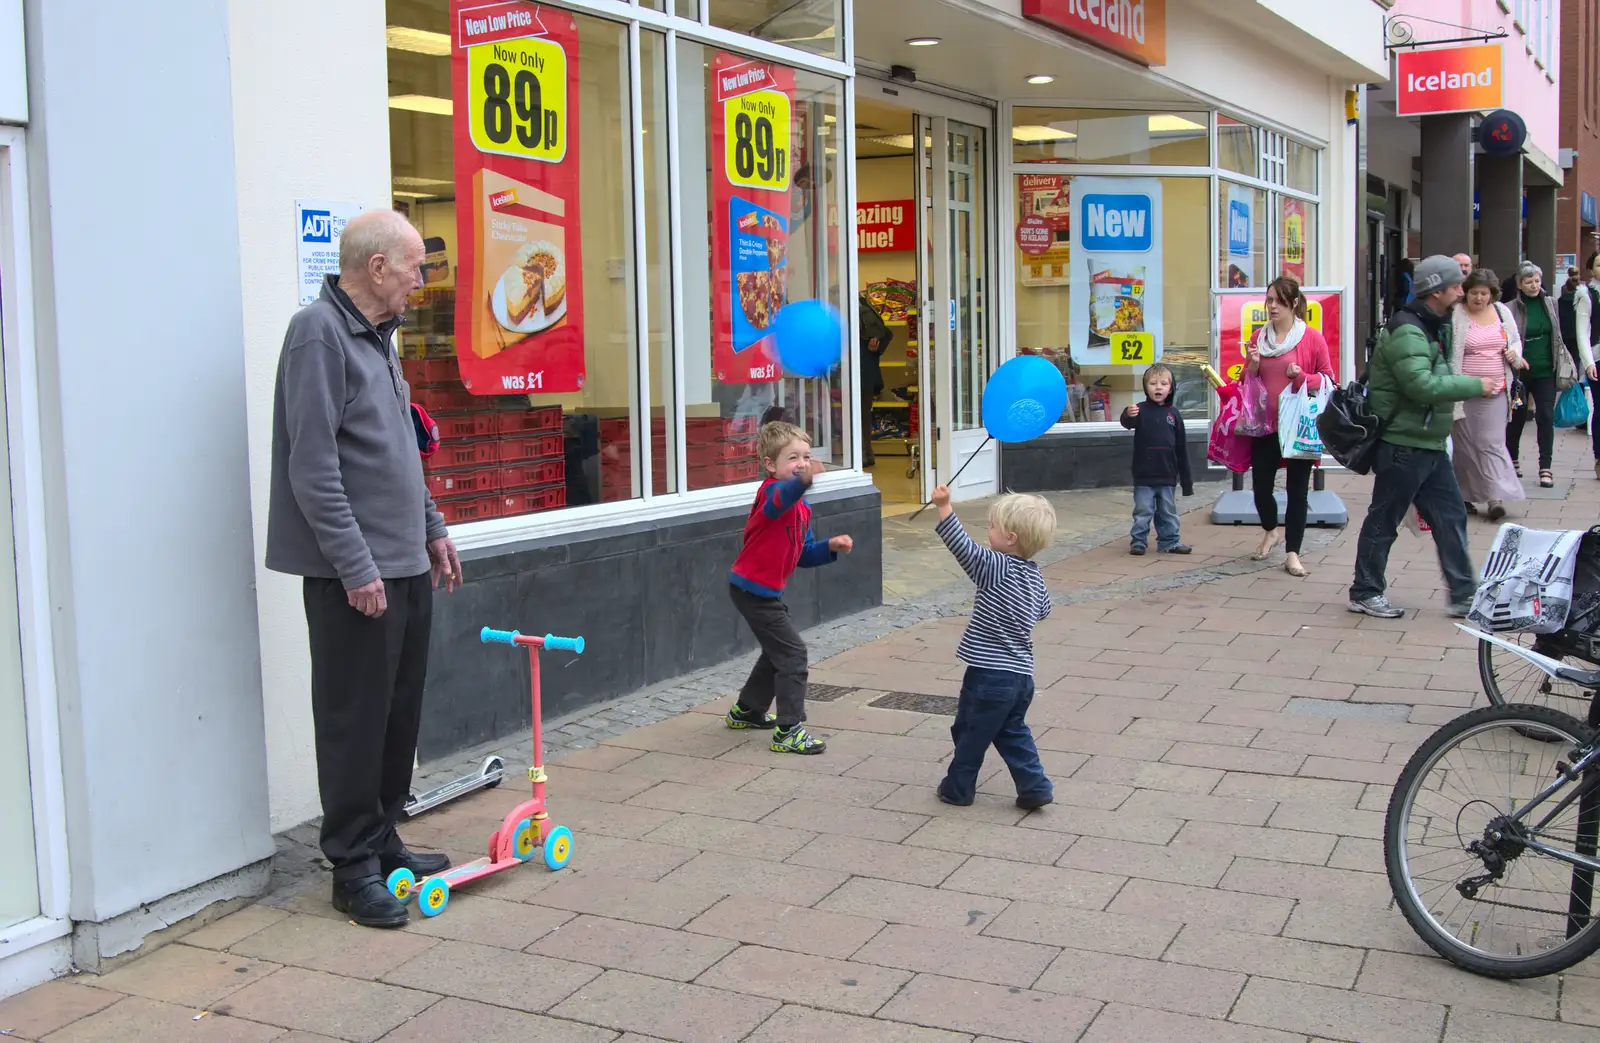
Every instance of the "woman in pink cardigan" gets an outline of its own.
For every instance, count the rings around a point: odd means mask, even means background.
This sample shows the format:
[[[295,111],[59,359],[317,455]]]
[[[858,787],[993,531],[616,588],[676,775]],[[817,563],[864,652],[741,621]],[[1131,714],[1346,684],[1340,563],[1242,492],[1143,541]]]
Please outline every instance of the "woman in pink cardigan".
[[[1319,332],[1306,324],[1306,301],[1297,280],[1283,275],[1269,285],[1266,300],[1269,322],[1255,333],[1248,349],[1248,369],[1259,375],[1267,389],[1268,415],[1276,426],[1278,398],[1286,388],[1320,390],[1324,381],[1334,379],[1329,349]],[[1281,540],[1286,543],[1285,571],[1295,577],[1308,575],[1299,557],[1308,513],[1307,503],[1313,460],[1283,460],[1277,432],[1254,438],[1252,462],[1252,482],[1255,504],[1264,533],[1253,560],[1267,560]],[[1286,469],[1287,504],[1284,521],[1286,540],[1280,531],[1274,486],[1280,464]]]

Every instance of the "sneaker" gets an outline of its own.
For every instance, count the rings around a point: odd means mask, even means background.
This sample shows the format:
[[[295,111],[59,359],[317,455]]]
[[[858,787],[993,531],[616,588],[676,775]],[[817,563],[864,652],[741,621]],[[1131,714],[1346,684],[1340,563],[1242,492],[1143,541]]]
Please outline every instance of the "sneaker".
[[[1505,518],[1507,514],[1506,508],[1502,502],[1497,500],[1493,500],[1488,503],[1487,517],[1489,521],[1496,522]]]
[[[1140,545],[1130,545],[1129,554],[1133,556],[1144,556],[1147,552],[1147,547]]]
[[[378,928],[398,928],[407,924],[409,917],[406,907],[390,893],[380,876],[374,875],[347,881],[333,881],[332,904],[335,909],[359,925]]]
[[[1015,802],[1017,807],[1030,811],[1037,810],[1053,803],[1053,796],[1047,795],[1026,797],[1019,795]]]
[[[1160,553],[1179,555],[1187,555],[1192,554],[1193,550],[1190,546],[1181,543],[1169,548],[1163,549]]]
[[[1447,609],[1447,613],[1450,618],[1459,619],[1467,618],[1471,611],[1473,604],[1472,599],[1461,601],[1454,601],[1450,603]]]
[[[1400,618],[1404,616],[1404,610],[1392,605],[1383,594],[1363,599],[1351,599],[1348,606],[1350,612],[1364,614],[1378,618],[1389,619]]]
[[[770,747],[772,751],[805,755],[821,754],[825,751],[826,743],[810,735],[802,725],[798,725],[788,730],[778,728],[774,729]]]
[[[770,713],[760,714],[747,710],[740,705],[736,703],[724,718],[726,726],[731,729],[740,730],[752,728],[775,728],[777,721],[776,716]]]

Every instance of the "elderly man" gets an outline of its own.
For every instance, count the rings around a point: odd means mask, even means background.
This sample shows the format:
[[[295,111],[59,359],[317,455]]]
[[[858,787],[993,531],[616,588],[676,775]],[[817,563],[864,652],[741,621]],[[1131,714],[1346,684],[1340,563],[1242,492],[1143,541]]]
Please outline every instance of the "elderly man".
[[[1473,261],[1470,255],[1465,253],[1458,253],[1452,258],[1460,268],[1463,280],[1470,275],[1474,267]]]
[[[400,214],[379,209],[349,221],[341,237],[339,275],[326,277],[320,298],[291,319],[277,370],[266,563],[271,570],[302,577],[312,665],[311,693],[322,809],[321,847],[333,868],[333,906],[361,925],[398,928],[408,920],[407,910],[384,887],[387,874],[406,867],[419,878],[448,868],[447,856],[409,852],[396,833],[397,818],[409,791],[419,726],[431,622],[432,591],[442,577],[451,591],[461,577],[459,557],[424,483],[408,395],[393,342],[409,294],[422,285],[423,239]]]
[[[1384,618],[1398,618],[1405,613],[1386,599],[1388,557],[1402,520],[1413,502],[1433,530],[1433,538],[1450,594],[1449,613],[1458,619],[1468,613],[1476,585],[1467,543],[1465,506],[1445,444],[1453,426],[1453,402],[1493,396],[1503,390],[1504,380],[1455,374],[1442,345],[1448,340],[1450,309],[1462,299],[1463,278],[1455,259],[1435,254],[1418,263],[1414,275],[1415,301],[1394,312],[1370,360],[1370,411],[1384,421],[1374,467],[1372,499],[1358,539],[1354,576],[1349,593],[1349,611]]]

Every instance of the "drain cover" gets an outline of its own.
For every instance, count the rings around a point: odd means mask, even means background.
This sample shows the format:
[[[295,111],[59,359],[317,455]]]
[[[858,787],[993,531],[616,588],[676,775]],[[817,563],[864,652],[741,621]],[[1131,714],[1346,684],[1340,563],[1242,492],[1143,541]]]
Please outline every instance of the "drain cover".
[[[938,715],[955,716],[958,705],[958,699],[946,696],[899,692],[891,692],[872,701],[867,705],[874,707],[911,711]]]
[[[1334,719],[1356,719],[1400,723],[1409,722],[1412,706],[1401,704],[1369,703],[1354,703],[1332,700],[1296,697],[1291,699],[1283,712],[1298,715]]]
[[[808,685],[806,697],[808,701],[817,702],[828,702],[835,701],[858,690],[857,688],[831,685],[812,684]]]

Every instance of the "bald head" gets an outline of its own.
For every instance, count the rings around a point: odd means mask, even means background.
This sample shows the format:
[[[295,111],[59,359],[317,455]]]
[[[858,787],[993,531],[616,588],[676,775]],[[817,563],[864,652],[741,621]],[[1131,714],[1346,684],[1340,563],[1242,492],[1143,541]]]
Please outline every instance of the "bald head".
[[[1462,273],[1463,277],[1470,275],[1473,269],[1473,261],[1469,254],[1459,253],[1453,256],[1453,258],[1459,266]]]
[[[422,284],[420,270],[426,255],[422,237],[404,216],[388,208],[364,212],[347,223],[340,237],[340,286],[368,320],[376,325],[388,321],[405,310],[407,297]]]

